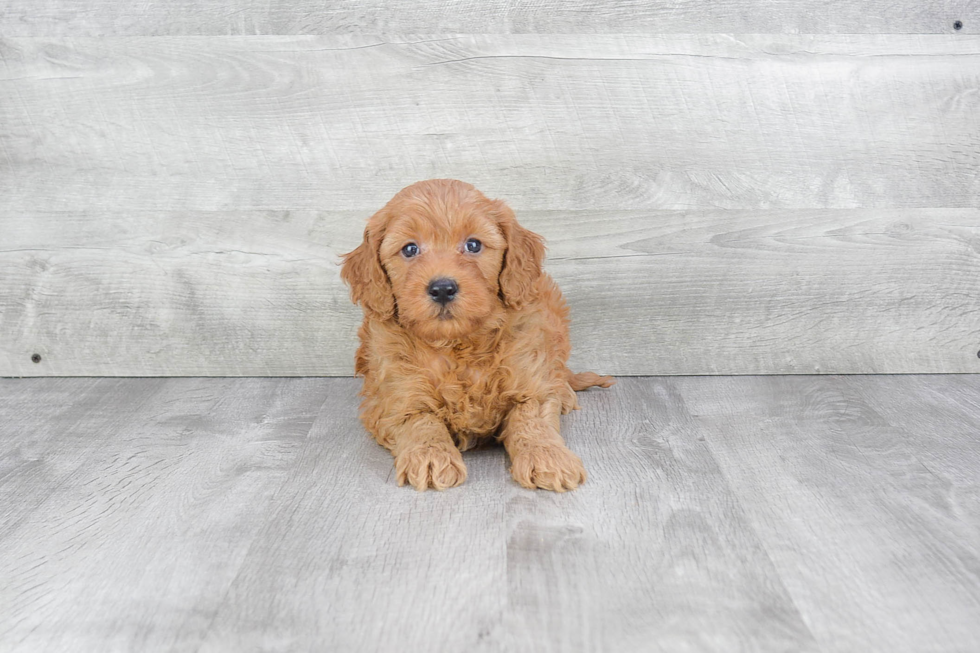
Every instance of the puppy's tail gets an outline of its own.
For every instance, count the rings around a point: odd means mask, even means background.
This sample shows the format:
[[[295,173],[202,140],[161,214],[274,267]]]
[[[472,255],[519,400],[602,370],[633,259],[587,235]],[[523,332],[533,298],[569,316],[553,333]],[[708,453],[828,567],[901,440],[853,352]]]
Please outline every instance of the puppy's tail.
[[[575,391],[584,390],[591,387],[596,386],[607,388],[614,384],[616,380],[611,376],[601,376],[593,372],[582,372],[576,374],[567,369],[567,376],[570,387]]]

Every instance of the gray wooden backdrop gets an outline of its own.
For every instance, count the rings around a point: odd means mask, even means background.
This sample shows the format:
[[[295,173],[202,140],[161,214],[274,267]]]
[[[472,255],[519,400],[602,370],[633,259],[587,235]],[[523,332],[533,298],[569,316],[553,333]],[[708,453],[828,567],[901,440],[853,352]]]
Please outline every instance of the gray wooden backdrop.
[[[548,238],[548,270],[559,280],[573,308],[573,367],[617,374],[710,374],[980,372],[980,2],[879,1],[549,2],[274,1],[133,3],[120,0],[5,0],[0,15],[0,375],[350,375],[359,314],[339,281],[338,255],[358,244],[365,219],[401,187],[424,178],[457,177],[511,203],[523,223]]]

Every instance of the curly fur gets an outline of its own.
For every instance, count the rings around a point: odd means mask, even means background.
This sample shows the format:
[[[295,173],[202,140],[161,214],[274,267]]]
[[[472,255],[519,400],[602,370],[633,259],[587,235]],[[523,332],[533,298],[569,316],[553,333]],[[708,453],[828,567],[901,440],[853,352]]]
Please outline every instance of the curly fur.
[[[369,432],[394,455],[399,485],[409,483],[419,490],[448,488],[463,483],[467,472],[460,452],[492,437],[502,442],[511,458],[511,474],[520,485],[561,491],[573,489],[587,479],[581,460],[565,446],[559,432],[559,415],[578,408],[575,392],[593,386],[610,387],[613,378],[590,373],[573,374],[566,366],[569,355],[568,310],[558,287],[541,266],[545,248],[541,237],[519,225],[510,207],[498,200],[490,200],[469,184],[453,180],[428,180],[403,189],[368,221],[362,244],[344,256],[341,275],[365,313],[354,367],[364,378],[361,420]],[[443,308],[427,295],[429,281],[442,277],[453,278],[459,287],[455,300]],[[422,253],[408,260],[400,252],[407,242],[418,243]],[[470,238],[479,238],[484,248],[477,254],[467,253],[464,243]]]

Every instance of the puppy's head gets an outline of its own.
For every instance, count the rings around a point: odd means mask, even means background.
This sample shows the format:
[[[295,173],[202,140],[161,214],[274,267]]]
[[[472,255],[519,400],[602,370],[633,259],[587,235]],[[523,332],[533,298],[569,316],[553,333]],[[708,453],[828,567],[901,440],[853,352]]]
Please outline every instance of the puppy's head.
[[[504,309],[519,310],[531,296],[534,282],[540,275],[544,249],[541,237],[519,226],[512,211],[500,200],[490,200],[469,184],[453,180],[430,180],[414,184],[400,191],[386,206],[369,219],[361,245],[345,256],[341,276],[350,285],[352,297],[373,319],[396,320],[426,341],[455,340],[473,332]]]

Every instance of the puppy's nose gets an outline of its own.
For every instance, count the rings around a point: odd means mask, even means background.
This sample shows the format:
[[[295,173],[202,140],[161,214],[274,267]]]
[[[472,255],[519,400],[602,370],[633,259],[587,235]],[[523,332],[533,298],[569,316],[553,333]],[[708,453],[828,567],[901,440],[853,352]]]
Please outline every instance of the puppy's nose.
[[[458,289],[457,283],[452,279],[444,278],[432,280],[428,286],[428,293],[432,300],[442,305],[445,305],[454,300]]]

